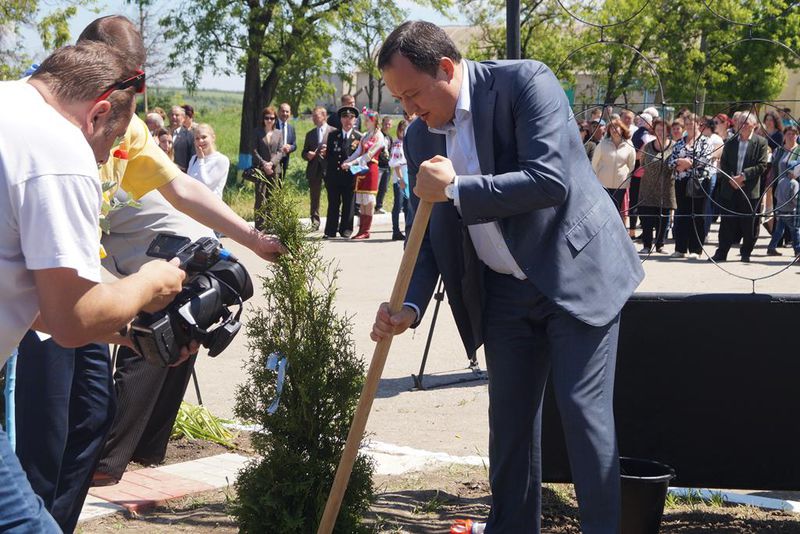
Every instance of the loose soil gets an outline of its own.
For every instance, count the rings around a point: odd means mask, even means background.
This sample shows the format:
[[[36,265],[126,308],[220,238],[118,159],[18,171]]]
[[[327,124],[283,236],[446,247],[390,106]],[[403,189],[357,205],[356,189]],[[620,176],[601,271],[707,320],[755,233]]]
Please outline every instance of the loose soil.
[[[250,445],[250,432],[241,431],[234,434],[233,446],[229,448],[216,443],[202,440],[192,440],[185,438],[173,439],[169,441],[164,462],[157,465],[168,465],[228,453],[234,453],[252,457],[255,453]],[[127,469],[132,471],[146,467],[155,467],[151,465],[147,465],[131,462]]]
[[[447,532],[452,521],[457,518],[485,518],[489,511],[490,499],[485,469],[479,467],[449,466],[427,471],[416,472],[398,476],[377,476],[375,482],[377,498],[366,521],[376,533],[438,534]],[[235,522],[228,514],[228,500],[235,497],[232,490],[220,490],[175,500],[147,514],[133,518],[117,515],[81,523],[77,532],[85,534],[129,532],[133,533],[212,532],[224,534],[239,532]],[[767,533],[800,534],[800,515],[735,505],[715,506],[700,504],[673,506],[666,508],[661,530],[662,534],[736,534]],[[543,532],[550,534],[580,534],[578,513],[572,486],[562,484],[546,484],[543,493]],[[184,461],[190,449],[206,456],[227,451],[223,446],[219,451],[212,445],[182,443],[171,443],[167,461]]]

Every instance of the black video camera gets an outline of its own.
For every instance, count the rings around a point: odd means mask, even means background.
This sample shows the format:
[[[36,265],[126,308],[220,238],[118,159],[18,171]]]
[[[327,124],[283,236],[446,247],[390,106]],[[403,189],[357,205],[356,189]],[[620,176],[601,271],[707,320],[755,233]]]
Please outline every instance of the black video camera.
[[[180,293],[165,309],[152,314],[141,312],[134,320],[131,326],[130,336],[137,351],[151,364],[164,367],[179,360],[181,348],[195,341],[209,349],[209,356],[215,357],[227,347],[241,328],[240,318],[244,301],[253,295],[252,281],[243,265],[215,239],[205,236],[192,243],[190,238],[160,233],[149,246],[146,254],[151,257],[167,259],[179,258],[181,268],[187,272],[187,278]],[[235,315],[227,308],[237,303],[240,307]]]

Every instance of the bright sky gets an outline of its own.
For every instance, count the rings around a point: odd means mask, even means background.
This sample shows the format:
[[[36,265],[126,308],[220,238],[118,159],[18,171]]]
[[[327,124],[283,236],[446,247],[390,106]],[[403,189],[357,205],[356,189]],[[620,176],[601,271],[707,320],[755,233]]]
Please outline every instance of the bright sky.
[[[79,7],[78,13],[72,21],[70,28],[71,35],[76,38],[84,27],[90,22],[99,16],[106,14],[123,14],[134,18],[136,12],[133,6],[122,0],[98,0],[99,14]],[[466,24],[463,15],[457,14],[452,20],[444,17],[431,8],[424,8],[417,5],[408,0],[399,0],[399,5],[408,11],[410,19],[424,19],[441,25]],[[243,78],[237,75],[231,76],[216,76],[208,72],[201,81],[200,88],[205,89],[217,89],[235,91],[243,91]],[[38,37],[34,31],[28,30],[22,34],[25,41],[25,47],[31,55],[41,58],[44,53]],[[180,71],[176,69],[162,84],[168,86],[182,86]],[[155,0],[154,5],[158,13],[166,13],[170,4],[175,5],[174,0]]]

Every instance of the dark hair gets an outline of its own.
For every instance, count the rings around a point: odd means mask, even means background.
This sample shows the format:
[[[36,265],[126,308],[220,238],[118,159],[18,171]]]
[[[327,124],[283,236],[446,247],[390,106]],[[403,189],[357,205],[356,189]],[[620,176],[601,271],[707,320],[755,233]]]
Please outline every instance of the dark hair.
[[[770,110],[764,114],[764,118],[763,120],[765,128],[767,124],[765,124],[767,117],[770,117],[773,121],[774,128],[779,131],[783,132],[783,125],[781,120],[778,115],[775,111]]]
[[[185,104],[180,106],[185,110],[185,115],[191,119],[194,117],[194,110],[192,106],[187,104]]]
[[[380,50],[378,58],[378,69],[383,70],[389,65],[396,52],[406,58],[419,70],[435,76],[437,72],[441,58],[447,57],[457,63],[461,61],[462,57],[456,46],[446,33],[440,27],[425,21],[406,21],[395,29],[384,42]]]
[[[398,122],[396,130],[396,134],[398,137],[402,129],[403,134],[405,134],[406,129],[407,125],[407,121],[404,119],[402,119],[398,121]]]
[[[266,116],[270,115],[274,117],[276,119],[273,123],[273,127],[274,127],[277,121],[277,112],[274,106],[268,106],[262,109],[262,118],[261,122],[263,126],[263,124]]]
[[[786,126],[783,131],[784,134],[789,131],[791,131],[795,133],[795,134],[799,134],[800,132],[797,125],[793,123]]]
[[[158,139],[163,135],[170,135],[169,131],[168,130],[164,128],[160,128],[157,132],[155,136],[156,139]]]
[[[133,22],[129,19],[120,15],[111,15],[97,18],[83,30],[78,39],[77,44],[86,41],[96,41],[104,43],[115,49],[130,60],[134,69],[142,67],[145,63],[146,53],[141,35]]]

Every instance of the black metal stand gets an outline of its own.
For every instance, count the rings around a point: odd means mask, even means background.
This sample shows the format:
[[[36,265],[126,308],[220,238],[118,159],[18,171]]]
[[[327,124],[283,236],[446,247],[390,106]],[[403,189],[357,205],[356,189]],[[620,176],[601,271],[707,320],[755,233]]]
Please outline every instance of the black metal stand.
[[[469,362],[468,369],[472,372],[472,376],[459,378],[451,381],[440,383],[427,387],[423,384],[424,372],[434,332],[440,306],[444,298],[444,291],[443,282],[440,276],[437,284],[437,288],[433,298],[436,302],[431,324],[418,374],[411,374],[414,384],[413,390],[421,390],[432,389],[462,383],[487,379],[486,372],[480,368],[475,351],[467,355]]]

